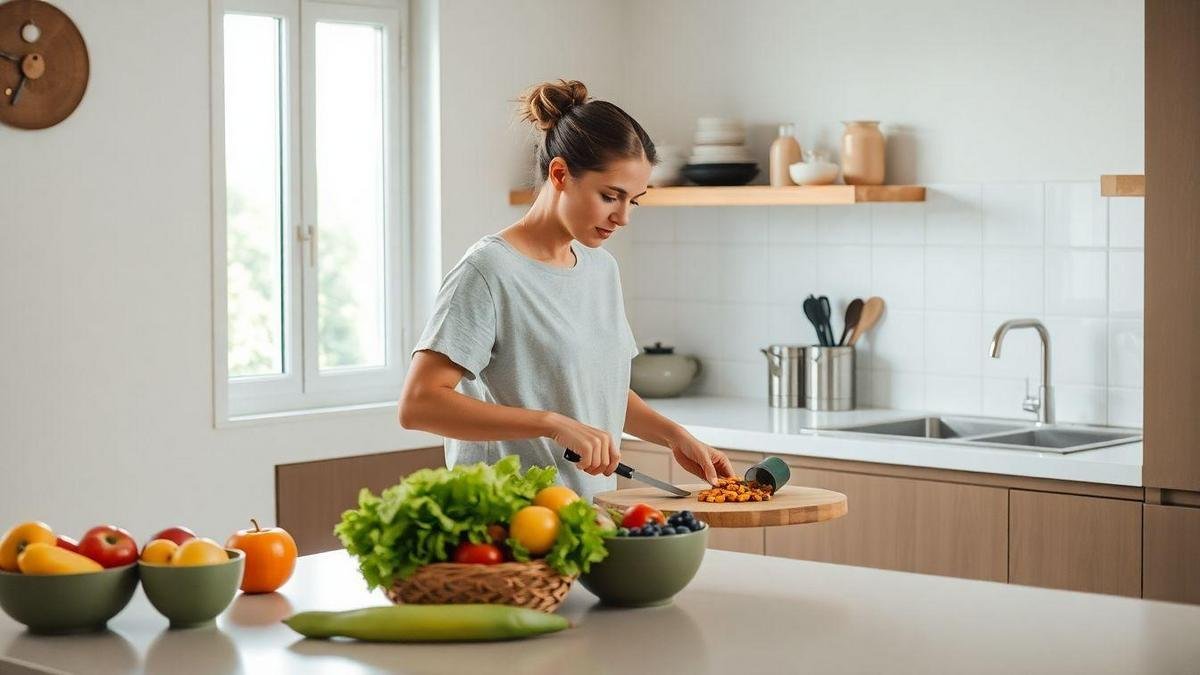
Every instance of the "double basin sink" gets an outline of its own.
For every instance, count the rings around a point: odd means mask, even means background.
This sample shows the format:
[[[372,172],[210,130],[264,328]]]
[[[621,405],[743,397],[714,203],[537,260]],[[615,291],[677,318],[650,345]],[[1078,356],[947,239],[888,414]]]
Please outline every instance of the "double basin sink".
[[[834,431],[911,439],[934,440],[973,446],[987,446],[1008,449],[1059,453],[1063,454],[1137,442],[1142,439],[1138,430],[1051,425],[1039,425],[1017,421],[958,417],[927,416],[830,429]]]

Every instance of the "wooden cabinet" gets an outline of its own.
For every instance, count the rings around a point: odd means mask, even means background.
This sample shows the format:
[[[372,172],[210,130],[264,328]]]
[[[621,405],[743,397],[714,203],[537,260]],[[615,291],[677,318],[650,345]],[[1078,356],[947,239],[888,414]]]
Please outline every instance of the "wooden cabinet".
[[[933,574],[999,581],[1007,581],[1007,489],[809,469],[793,467],[792,483],[833,490],[847,495],[848,513],[845,517],[824,523],[767,528],[765,536],[766,554],[802,559]]]
[[[1141,596],[1142,560],[1142,503],[1133,501],[1016,490],[1010,490],[1009,580],[1013,583],[1054,588],[1134,596]]]
[[[332,533],[344,510],[356,507],[359,492],[364,486],[376,493],[399,482],[402,477],[419,469],[444,466],[444,451],[442,446],[333,459],[280,465],[276,466],[276,522],[293,535],[301,556],[336,549],[342,545]]]
[[[646,443],[623,442],[621,449],[621,461],[639,471],[661,480],[670,481],[672,458],[668,452],[663,448]],[[638,487],[645,487],[645,484],[617,476],[617,489],[623,489]]]
[[[1200,508],[1146,504],[1143,508],[1143,594],[1144,598],[1200,604]]]

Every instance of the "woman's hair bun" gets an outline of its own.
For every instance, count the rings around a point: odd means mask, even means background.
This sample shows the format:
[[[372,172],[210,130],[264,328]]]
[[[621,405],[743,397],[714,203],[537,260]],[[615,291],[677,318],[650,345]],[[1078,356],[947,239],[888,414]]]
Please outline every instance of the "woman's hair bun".
[[[575,80],[560,80],[556,82],[544,82],[529,88],[520,96],[521,114],[523,120],[532,123],[543,132],[549,131],[570,109],[587,101],[588,95],[587,88],[582,82]]]

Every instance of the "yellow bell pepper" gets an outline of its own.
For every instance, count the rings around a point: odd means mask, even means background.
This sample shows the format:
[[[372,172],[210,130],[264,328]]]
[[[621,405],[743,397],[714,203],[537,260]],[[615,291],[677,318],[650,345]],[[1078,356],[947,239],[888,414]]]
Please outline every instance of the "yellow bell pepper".
[[[24,551],[18,556],[18,565],[21,573],[31,575],[58,575],[100,571],[104,568],[98,563],[84,556],[53,545],[42,543],[31,543],[25,547]]]

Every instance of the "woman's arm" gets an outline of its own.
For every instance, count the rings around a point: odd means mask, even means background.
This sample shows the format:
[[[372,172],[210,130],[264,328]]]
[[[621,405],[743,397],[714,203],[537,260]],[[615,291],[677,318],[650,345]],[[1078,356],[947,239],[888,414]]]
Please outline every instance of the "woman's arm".
[[[638,394],[629,390],[624,431],[646,441],[670,448],[677,462],[687,471],[714,484],[719,476],[734,476],[731,463],[726,455],[697,440],[681,426],[652,409]]]
[[[619,456],[607,432],[581,423],[559,413],[506,406],[481,401],[460,393],[455,389],[466,371],[440,352],[426,350],[415,353],[399,402],[399,422],[403,428],[420,430],[465,441],[511,440],[542,437],[547,437],[562,446],[571,448],[581,455],[580,469],[588,473],[610,475],[619,463]]]

